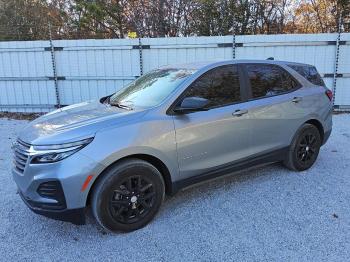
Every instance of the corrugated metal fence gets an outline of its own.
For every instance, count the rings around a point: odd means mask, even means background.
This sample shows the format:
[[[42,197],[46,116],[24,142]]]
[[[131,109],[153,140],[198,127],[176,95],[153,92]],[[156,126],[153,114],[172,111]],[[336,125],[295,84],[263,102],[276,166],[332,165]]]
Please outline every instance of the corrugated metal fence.
[[[160,38],[93,40],[56,40],[51,42],[45,41],[0,42],[0,111],[27,112],[45,112],[56,108],[58,104],[67,105],[91,99],[95,99],[114,92],[141,74],[161,65],[218,59],[265,59],[272,56],[277,60],[285,60],[312,64],[317,66],[328,87],[333,88],[334,75],[336,72],[336,90],[335,107],[342,109],[350,108],[350,33],[342,33],[339,40],[337,34],[269,35],[232,36]]]

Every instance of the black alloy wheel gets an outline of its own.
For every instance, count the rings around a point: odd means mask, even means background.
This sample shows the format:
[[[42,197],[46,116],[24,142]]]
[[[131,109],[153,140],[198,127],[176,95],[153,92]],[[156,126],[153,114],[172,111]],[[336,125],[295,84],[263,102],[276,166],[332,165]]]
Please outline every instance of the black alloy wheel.
[[[151,221],[157,213],[162,203],[165,193],[165,186],[163,178],[159,170],[148,162],[138,159],[126,159],[118,162],[112,166],[99,177],[92,190],[91,207],[93,215],[101,227],[109,231],[117,232],[118,231],[129,232],[143,227]]]
[[[292,170],[297,171],[302,171],[310,168],[315,162],[318,156],[319,152],[322,142],[320,132],[316,126],[309,124],[304,124],[297,132],[290,146],[288,153],[284,162],[285,166]]]
[[[297,158],[303,165],[307,165],[314,160],[315,153],[316,153],[318,149],[316,148],[317,144],[317,139],[315,135],[311,132],[304,134],[301,138],[299,142],[296,150]]]
[[[131,176],[126,179],[120,183],[112,193],[111,191],[111,197],[109,203],[109,210],[113,218],[117,221],[121,223],[131,224],[137,222],[145,217],[150,211],[154,205],[156,192],[154,186],[150,180],[144,177],[140,176]]]

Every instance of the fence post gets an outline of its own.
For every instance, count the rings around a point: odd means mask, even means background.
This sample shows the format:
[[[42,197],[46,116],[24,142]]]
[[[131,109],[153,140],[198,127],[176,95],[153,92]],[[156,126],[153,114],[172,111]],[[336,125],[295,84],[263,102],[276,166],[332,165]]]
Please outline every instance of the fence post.
[[[57,108],[59,108],[61,107],[59,91],[58,85],[58,81],[57,74],[56,65],[55,52],[53,43],[52,38],[52,30],[51,23],[49,23],[49,38],[51,57],[52,67],[53,71],[53,75],[55,90],[56,100],[56,104]]]
[[[232,41],[233,41],[232,44],[232,58],[235,59],[236,57],[236,28],[235,17],[233,14],[232,27],[232,38],[233,36]]]
[[[141,37],[140,35],[138,39],[139,49],[139,62],[140,72],[140,76],[144,75],[143,74],[143,59],[142,46]]]
[[[342,21],[342,17],[341,12],[339,17],[338,24],[338,33],[336,41],[336,45],[335,60],[334,66],[333,83],[333,106],[334,108],[336,95],[337,79],[338,72],[339,56],[340,43],[341,33]]]

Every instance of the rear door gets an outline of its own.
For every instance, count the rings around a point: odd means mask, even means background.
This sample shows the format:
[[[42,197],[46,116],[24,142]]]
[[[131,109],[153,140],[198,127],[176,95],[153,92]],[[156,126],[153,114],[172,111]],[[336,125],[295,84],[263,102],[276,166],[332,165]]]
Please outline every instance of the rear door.
[[[272,64],[252,64],[244,64],[244,72],[248,81],[249,99],[249,111],[248,116],[251,123],[253,136],[251,148],[253,155],[258,155],[271,152],[278,149],[282,149],[287,147],[296,130],[301,124],[304,118],[306,110],[303,107],[303,94],[300,83],[295,80],[285,69],[278,65]]]
[[[183,115],[174,115],[174,122],[176,135],[179,169],[183,179],[192,176],[205,173],[229,165],[233,162],[246,157],[250,155],[250,147],[251,135],[247,120],[247,107],[241,92],[240,79],[241,73],[238,65],[225,65],[213,69],[205,73],[196,80],[188,87],[179,103],[179,105],[184,97],[199,97],[211,100],[206,111],[195,112]]]

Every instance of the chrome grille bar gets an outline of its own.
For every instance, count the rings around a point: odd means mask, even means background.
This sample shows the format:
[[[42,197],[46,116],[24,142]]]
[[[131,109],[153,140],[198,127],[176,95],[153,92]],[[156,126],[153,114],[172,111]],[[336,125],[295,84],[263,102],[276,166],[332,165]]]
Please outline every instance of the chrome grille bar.
[[[19,138],[13,146],[14,158],[14,162],[15,168],[19,173],[23,173],[29,157],[29,154],[30,144],[23,142]]]

